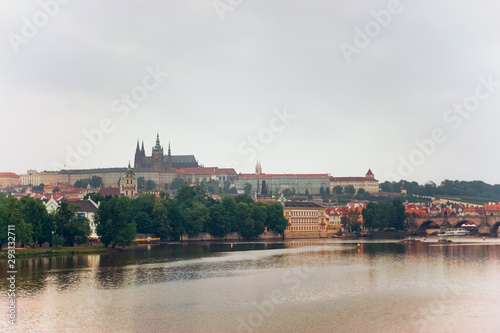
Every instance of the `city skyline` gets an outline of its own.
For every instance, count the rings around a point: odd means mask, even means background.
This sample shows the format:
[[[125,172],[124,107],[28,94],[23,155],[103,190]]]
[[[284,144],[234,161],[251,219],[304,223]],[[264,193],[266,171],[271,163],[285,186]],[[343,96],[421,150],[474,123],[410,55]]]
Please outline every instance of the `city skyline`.
[[[371,169],[380,182],[401,178],[422,184],[429,180],[439,183],[444,179],[481,180],[491,184],[500,184],[496,153],[499,137],[495,136],[500,102],[500,37],[495,34],[500,25],[495,14],[500,8],[500,4],[484,0],[481,6],[463,1],[441,3],[438,7],[432,1],[372,1],[368,3],[312,2],[258,2],[193,1],[179,3],[115,1],[85,5],[76,2],[0,3],[1,34],[6,37],[0,41],[0,105],[2,117],[0,172],[25,173],[27,169],[46,170],[122,167],[133,161],[137,138],[142,141],[149,156],[158,132],[164,148],[170,141],[173,155],[193,154],[205,166],[232,167],[243,173],[253,173],[256,161],[262,161],[263,173],[328,173],[334,176],[359,176]],[[71,163],[71,151],[79,153],[80,161]]]

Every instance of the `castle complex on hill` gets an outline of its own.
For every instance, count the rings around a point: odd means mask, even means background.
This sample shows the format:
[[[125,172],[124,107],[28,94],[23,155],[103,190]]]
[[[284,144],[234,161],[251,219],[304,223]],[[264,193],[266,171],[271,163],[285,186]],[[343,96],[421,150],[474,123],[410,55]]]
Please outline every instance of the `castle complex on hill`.
[[[0,172],[0,188],[21,185],[29,185],[36,186],[40,184],[55,186],[60,184],[73,186],[78,180],[89,179],[95,176],[101,178],[103,188],[121,188],[123,193],[137,194],[137,188],[128,185],[134,185],[133,179],[122,178],[130,174],[137,179],[149,180],[155,182],[157,190],[168,190],[175,178],[180,178],[189,184],[199,184],[214,181],[234,187],[240,194],[249,188],[249,184],[251,193],[260,193],[261,185],[264,180],[268,191],[276,195],[286,189],[290,189],[293,194],[318,194],[329,189],[332,194],[335,187],[353,186],[356,191],[362,188],[365,192],[374,193],[379,192],[379,184],[370,169],[364,177],[333,177],[328,174],[263,174],[261,162],[258,160],[254,174],[237,174],[233,168],[206,167],[200,166],[194,155],[172,155],[169,142],[167,154],[165,154],[157,132],[156,143],[152,148],[151,155],[147,157],[143,141],[141,147],[137,139],[134,161],[134,168],[129,167],[82,169],[69,169],[57,171],[45,171],[41,173],[29,169],[26,175],[19,175],[8,172]]]
[[[134,168],[151,168],[157,170],[165,170],[187,168],[197,168],[199,167],[198,163],[193,155],[171,155],[170,143],[169,142],[167,155],[164,155],[164,151],[159,139],[159,135],[157,132],[156,145],[152,148],[152,152],[151,156],[146,156],[144,146],[144,142],[142,142],[142,147],[139,149],[139,140],[137,140],[137,144],[134,162]]]

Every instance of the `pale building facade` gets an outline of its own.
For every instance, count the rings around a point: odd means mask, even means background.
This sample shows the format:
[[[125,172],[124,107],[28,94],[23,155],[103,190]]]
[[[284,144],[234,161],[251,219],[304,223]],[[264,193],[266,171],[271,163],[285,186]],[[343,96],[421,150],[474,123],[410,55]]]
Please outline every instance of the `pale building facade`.
[[[99,203],[96,203],[91,199],[87,200],[77,200],[69,201],[69,203],[75,205],[79,207],[76,213],[76,215],[84,217],[88,219],[91,231],[90,238],[98,239],[99,237],[96,231],[97,226],[94,220],[95,213],[99,207]],[[55,213],[59,206],[59,201],[51,197],[45,204],[48,213]]]
[[[357,192],[361,187],[365,191],[371,193],[379,193],[379,182],[375,179],[374,175],[370,169],[369,169],[365,176],[366,177],[330,177],[330,192],[333,193],[333,189],[337,186],[344,188],[348,187],[348,186],[352,185]]]
[[[285,189],[289,189],[293,191],[297,194],[305,194],[306,190],[311,194],[320,194],[321,187],[325,190],[330,187],[330,176],[327,174],[268,174],[262,173],[262,166],[260,161],[258,161],[255,168],[255,174],[239,174],[235,183],[236,189],[241,191],[245,189],[246,184],[250,184],[251,186],[252,193],[260,194],[261,185],[263,180],[265,180],[267,189],[269,193],[274,193],[277,188],[280,193]]]
[[[284,202],[284,216],[288,221],[288,226],[284,232],[284,238],[323,238],[327,237],[327,229],[329,222],[326,216],[326,208],[318,204],[310,202]]]
[[[120,179],[119,185],[120,189],[120,195],[126,196],[131,198],[137,195],[138,192],[137,187],[138,187],[137,178],[134,173],[130,167],[130,163],[129,166],[125,175],[123,175]]]
[[[21,185],[27,185],[36,186],[40,185],[40,175],[36,170],[32,169],[28,170],[26,174],[22,174],[20,175],[20,179]]]
[[[40,184],[49,185],[57,185],[58,183],[58,173],[56,172],[48,171],[44,171],[40,173],[39,174],[40,180]]]
[[[0,172],[0,187],[3,187],[20,185],[20,176],[14,173],[10,172]]]

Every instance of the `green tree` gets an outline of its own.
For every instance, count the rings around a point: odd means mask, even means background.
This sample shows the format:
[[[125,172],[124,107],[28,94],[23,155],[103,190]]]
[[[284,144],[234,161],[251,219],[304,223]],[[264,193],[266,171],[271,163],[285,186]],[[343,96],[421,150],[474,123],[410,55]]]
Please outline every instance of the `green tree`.
[[[324,188],[322,185],[320,188],[320,195],[321,197],[325,197],[326,193]]]
[[[180,188],[186,183],[184,179],[179,177],[173,179],[170,185],[170,190],[176,190]]]
[[[168,220],[168,216],[167,209],[162,201],[157,201],[154,205],[152,213],[153,216],[152,221],[152,231],[158,235],[162,238],[166,238],[171,231],[171,228]]]
[[[267,206],[267,224],[270,229],[274,230],[279,233],[282,234],[288,225],[288,221],[284,217],[283,210],[283,206],[279,203],[273,203],[268,205]]]
[[[347,217],[345,217],[342,221],[343,226],[347,229],[353,231],[357,231],[360,229],[361,223],[359,220],[361,213],[356,209],[349,211]]]
[[[9,201],[7,198],[6,193],[2,192],[0,192],[0,230],[3,230],[3,232],[0,232],[0,250],[7,243],[8,239],[8,235],[7,230],[9,224]]]
[[[44,191],[44,186],[45,186],[43,183],[37,186],[32,186],[32,190],[35,191]]]
[[[261,194],[265,196],[267,196],[268,195],[268,191],[267,186],[265,180],[263,180],[262,183],[261,190]]]
[[[61,236],[57,234],[53,234],[51,240],[51,244],[56,248],[64,244],[64,238]]]
[[[252,208],[247,204],[243,202],[239,202],[236,206],[236,216],[237,224],[239,225],[238,229],[240,232],[242,237],[247,238],[253,237],[255,224],[252,218]]]
[[[137,233],[147,234],[149,233],[153,233],[153,229],[152,222],[150,216],[146,213],[142,211],[140,211],[134,216],[133,221],[136,225],[137,229]]]
[[[343,187],[337,185],[337,187],[336,185],[333,189],[334,193],[338,195],[341,194],[342,194],[343,190]]]
[[[250,195],[246,194],[238,194],[240,195],[236,195],[234,198],[235,203],[239,203],[241,202],[245,203],[250,206],[254,204],[254,201]]]
[[[142,176],[141,176],[137,178],[137,188],[139,192],[143,192],[145,189],[145,178]]]
[[[92,177],[89,181],[90,186],[93,188],[99,188],[103,186],[102,178],[98,176],[92,176]]]
[[[168,212],[167,217],[168,222],[171,228],[170,237],[174,240],[179,240],[185,230],[185,223],[183,215],[176,200],[167,200],[165,203]]]
[[[283,195],[285,198],[289,198],[293,196],[293,194],[292,190],[288,189],[290,188],[285,188],[282,193],[283,193]]]
[[[405,208],[400,199],[396,198],[395,198],[392,203],[392,210],[393,212],[392,217],[393,215],[392,227],[396,228],[397,230],[401,230],[405,229],[404,224],[409,215],[405,212]]]
[[[96,203],[97,205],[99,202],[103,202],[106,199],[105,196],[98,192],[94,192],[92,193],[87,193],[84,198],[84,200],[88,200],[90,199]]]
[[[375,229],[394,228],[398,230],[404,230],[404,223],[409,215],[405,213],[404,206],[399,199],[395,199],[390,203],[377,203],[371,202],[363,209],[362,213],[365,225],[365,228]]]
[[[305,196],[309,196],[310,194],[308,189],[306,188],[305,192]]]
[[[67,243],[73,245],[74,243],[78,244],[82,244],[86,243],[91,232],[89,221],[87,218],[81,215],[75,215],[70,219],[68,227],[68,236]]]
[[[54,215],[54,219],[56,226],[56,234],[60,235],[64,240],[64,245],[69,246],[73,246],[72,238],[70,234],[70,229],[72,220],[74,217],[78,209],[78,206],[71,204],[66,201],[61,201]]]
[[[60,192],[60,188],[56,186],[56,188],[55,186],[52,192],[53,193],[55,193]]]
[[[204,230],[205,224],[209,218],[209,212],[208,208],[199,202],[195,202],[192,207],[185,209],[184,214],[185,219],[186,223],[186,231],[189,237],[195,237]]]
[[[131,210],[130,199],[124,196],[116,196],[101,204],[95,215],[95,220],[97,224],[97,233],[101,236],[101,240],[105,246],[112,245],[113,248],[117,245],[122,246],[130,245],[135,238],[137,229],[135,223],[131,221]]]
[[[52,237],[52,232],[55,231],[55,225],[52,217],[48,214],[45,206],[42,201],[33,199],[33,197],[25,196],[20,199],[20,209],[22,213],[23,219],[31,224],[33,233],[32,238],[33,244],[27,244],[33,247],[38,243],[42,244],[42,243],[47,241],[50,242]]]
[[[259,202],[259,203],[254,204],[252,207],[252,218],[254,222],[254,226],[253,230],[252,237],[257,237],[262,234],[265,230],[265,227],[267,223],[267,205],[264,203]]]
[[[354,195],[356,191],[353,185],[350,185],[344,188],[344,193],[350,195]]]
[[[2,243],[6,243],[7,239],[6,235],[7,225],[15,225],[15,241],[21,243],[24,247],[24,244],[33,244],[33,229],[32,224],[28,222],[24,219],[21,202],[16,197],[10,196],[1,204],[3,205],[2,210],[3,220],[2,226],[4,227],[4,231],[0,234],[5,234]]]
[[[221,238],[226,236],[231,230],[231,224],[227,214],[226,214],[222,203],[217,204],[213,205],[209,208],[209,218],[207,222],[207,230],[212,236]]]
[[[146,185],[146,191],[150,191],[154,190],[157,186],[157,184],[152,180],[147,180]]]
[[[244,186],[244,193],[248,195],[250,195],[251,194],[252,186],[250,183],[246,183]]]
[[[239,230],[239,225],[238,221],[236,217],[236,203],[233,198],[229,197],[224,197],[222,200],[222,204],[224,211],[225,216],[230,226],[230,230],[231,232],[235,232]]]

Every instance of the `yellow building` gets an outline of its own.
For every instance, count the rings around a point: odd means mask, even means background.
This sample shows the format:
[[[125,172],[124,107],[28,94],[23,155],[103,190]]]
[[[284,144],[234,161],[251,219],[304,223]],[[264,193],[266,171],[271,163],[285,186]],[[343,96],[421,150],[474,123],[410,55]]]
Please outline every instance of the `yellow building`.
[[[20,183],[20,178],[17,174],[10,172],[0,172],[0,187],[13,186],[19,185]]]
[[[288,221],[288,226],[284,232],[284,238],[326,238],[327,236],[328,219],[326,217],[326,208],[318,204],[310,202],[284,202],[284,216]]]
[[[345,188],[352,185],[357,192],[360,188],[367,192],[372,193],[379,193],[379,182],[375,178],[373,172],[369,169],[365,176],[366,177],[330,177],[330,190],[332,194],[335,187],[338,186]]]
[[[58,172],[44,171],[39,174],[40,181],[40,184],[49,185],[57,185],[58,183]]]
[[[21,185],[27,185],[36,186],[40,185],[40,175],[36,170],[32,169],[28,170],[26,174],[22,174],[19,176]]]

